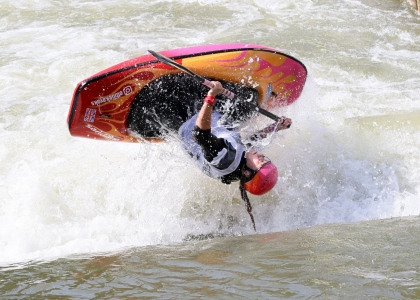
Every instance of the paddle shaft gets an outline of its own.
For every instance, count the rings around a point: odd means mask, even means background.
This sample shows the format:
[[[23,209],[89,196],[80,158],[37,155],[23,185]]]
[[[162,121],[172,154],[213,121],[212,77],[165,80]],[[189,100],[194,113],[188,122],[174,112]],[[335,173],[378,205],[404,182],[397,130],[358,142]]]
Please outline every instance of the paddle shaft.
[[[251,102],[245,101],[243,102],[250,106],[252,107],[252,108],[260,113],[265,116],[268,117],[277,122],[283,120],[282,118],[266,110]],[[233,99],[235,95],[234,93],[226,89],[223,89],[222,94],[230,98],[231,99]],[[209,88],[213,88],[214,84],[206,79],[202,78],[203,81],[201,83],[209,87]]]
[[[161,54],[151,50],[148,50],[152,55],[160,61],[166,64],[174,67],[180,70],[185,72],[190,75],[199,82],[206,86],[210,88],[214,87],[213,83],[205,78],[193,72],[184,66],[177,63],[171,59]],[[246,101],[243,102],[248,105],[258,112],[267,117],[277,122],[281,121],[284,119],[260,107],[254,103]],[[222,94],[231,99],[235,97],[234,93],[224,88]]]

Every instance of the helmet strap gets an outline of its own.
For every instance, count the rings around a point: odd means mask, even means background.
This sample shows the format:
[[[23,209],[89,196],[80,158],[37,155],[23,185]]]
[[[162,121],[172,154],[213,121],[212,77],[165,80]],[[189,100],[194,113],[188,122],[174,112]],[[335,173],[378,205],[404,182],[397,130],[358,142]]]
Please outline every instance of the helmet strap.
[[[259,171],[252,169],[246,165],[246,163],[244,164],[243,175],[241,175],[246,177],[245,183],[252,180],[257,173]],[[242,178],[241,179],[242,181]]]

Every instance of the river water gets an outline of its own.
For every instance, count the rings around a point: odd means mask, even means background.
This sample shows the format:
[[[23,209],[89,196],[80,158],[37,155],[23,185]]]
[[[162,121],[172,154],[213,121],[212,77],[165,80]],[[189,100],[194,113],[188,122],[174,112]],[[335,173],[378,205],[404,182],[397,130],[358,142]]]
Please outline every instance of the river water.
[[[210,299],[277,299],[281,298],[316,299],[416,299],[420,297],[420,217],[420,15],[403,0],[317,0],[299,1],[233,0],[125,1],[41,0],[0,1],[0,262],[0,299],[54,299],[60,296],[69,299],[199,298]],[[75,138],[69,135],[66,120],[73,90],[78,82],[101,70],[128,59],[145,54],[148,49],[163,50],[211,43],[252,43],[278,48],[302,61],[308,68],[309,76],[301,98],[291,106],[276,112],[293,118],[292,128],[274,136],[264,152],[279,166],[280,180],[274,191],[262,197],[251,197],[258,233],[254,233],[236,185],[224,186],[199,173],[176,142],[153,144],[124,144]]]

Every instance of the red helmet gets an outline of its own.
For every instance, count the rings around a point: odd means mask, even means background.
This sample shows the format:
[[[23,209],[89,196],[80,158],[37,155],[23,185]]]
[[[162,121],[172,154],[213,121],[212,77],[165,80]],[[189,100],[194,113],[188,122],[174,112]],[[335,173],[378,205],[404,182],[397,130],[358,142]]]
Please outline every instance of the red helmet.
[[[266,193],[272,189],[276,185],[278,178],[278,171],[276,167],[272,162],[268,162],[260,168],[252,179],[244,184],[245,189],[252,194],[257,195],[262,195]]]

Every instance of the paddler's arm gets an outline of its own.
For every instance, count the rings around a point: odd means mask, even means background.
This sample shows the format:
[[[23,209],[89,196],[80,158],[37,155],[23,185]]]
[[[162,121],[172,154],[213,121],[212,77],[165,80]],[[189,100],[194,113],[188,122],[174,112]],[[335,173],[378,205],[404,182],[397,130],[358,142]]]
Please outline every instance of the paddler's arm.
[[[287,117],[282,116],[280,121],[272,124],[261,130],[252,136],[251,139],[254,140],[266,138],[268,134],[273,132],[274,131],[278,132],[278,131],[282,130],[287,129],[291,126],[292,122],[290,118],[285,118]]]
[[[220,82],[214,81],[213,80],[214,87],[210,89],[205,99],[202,107],[198,115],[196,122],[196,126],[203,130],[207,130],[211,129],[211,119],[213,108],[213,103],[217,95],[222,92],[223,88]]]
[[[211,133],[211,121],[213,106],[215,100],[215,96],[220,93],[223,89],[222,85],[218,82],[212,82],[215,86],[214,88],[210,89],[205,99],[202,107],[197,117],[194,129],[192,131],[192,135],[197,144],[201,146],[205,159],[210,162],[211,162],[226,145],[223,139],[218,138]]]

